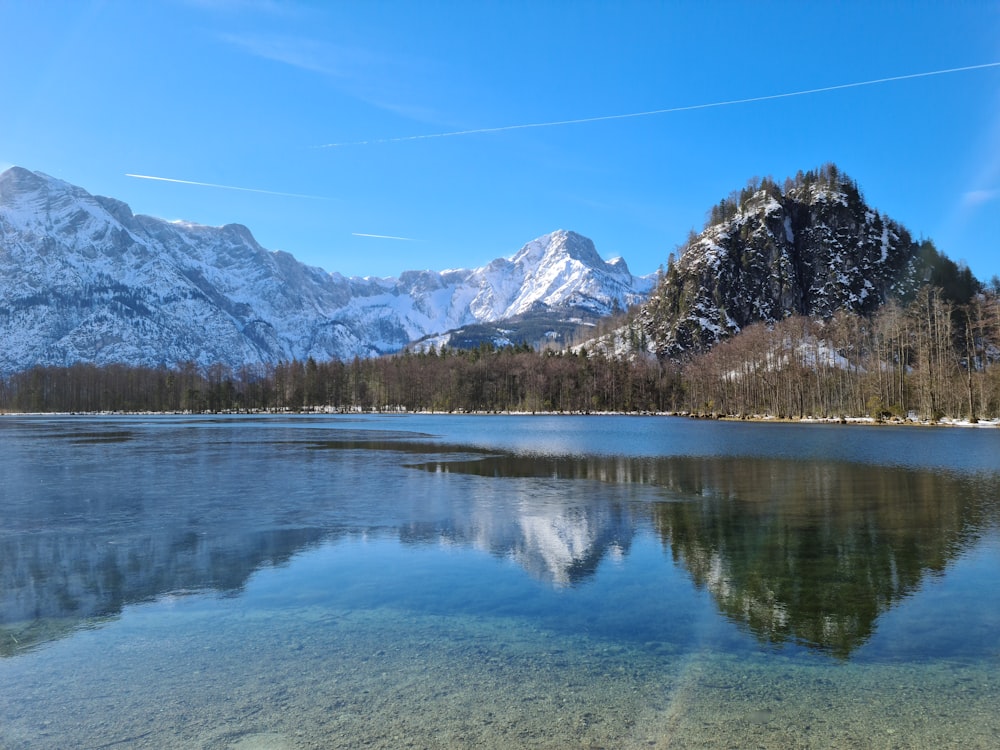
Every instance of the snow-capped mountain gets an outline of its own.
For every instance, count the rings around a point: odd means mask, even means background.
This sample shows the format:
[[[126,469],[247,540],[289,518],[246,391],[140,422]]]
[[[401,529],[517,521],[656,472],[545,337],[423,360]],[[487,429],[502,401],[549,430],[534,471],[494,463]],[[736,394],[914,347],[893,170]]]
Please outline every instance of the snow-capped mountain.
[[[363,357],[398,351],[414,340],[470,325],[493,323],[541,309],[562,320],[582,315],[599,316],[640,301],[652,289],[652,279],[633,277],[623,260],[602,261],[590,240],[571,232],[557,231],[530,242],[514,255],[472,270],[408,271],[395,278],[349,278],[300,263],[288,253],[263,249],[244,225],[211,227],[133,214],[127,205],[42,174],[14,166],[0,175],[0,372],[18,371],[36,365],[68,365],[78,361],[156,366],[191,361],[203,366],[218,362],[233,366],[312,357],[318,359]]]

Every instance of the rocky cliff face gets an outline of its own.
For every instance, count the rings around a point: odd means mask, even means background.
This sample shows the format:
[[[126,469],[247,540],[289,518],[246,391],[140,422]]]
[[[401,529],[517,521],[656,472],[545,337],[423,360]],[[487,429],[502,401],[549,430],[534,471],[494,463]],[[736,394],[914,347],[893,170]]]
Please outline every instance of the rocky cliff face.
[[[641,323],[658,355],[672,357],[705,348],[755,322],[773,322],[794,314],[827,318],[839,309],[870,314],[891,295],[908,293],[919,281],[918,246],[901,226],[867,206],[855,184],[831,165],[788,181],[783,189],[769,179],[725,200],[714,208],[707,228],[685,246],[680,257],[673,259],[641,314]]]
[[[25,369],[37,364],[64,366],[80,361],[155,366],[191,361],[204,366],[219,362],[233,367],[292,359],[366,357],[397,351],[417,339],[472,324],[493,323],[539,308],[561,319],[578,314],[601,315],[644,299],[653,281],[632,276],[624,261],[603,262],[588,239],[564,230],[538,238],[513,255],[471,270],[405,272],[398,278],[349,278],[302,264],[288,253],[267,251],[243,225],[211,227],[134,215],[127,204],[16,166],[0,176],[0,373]]]

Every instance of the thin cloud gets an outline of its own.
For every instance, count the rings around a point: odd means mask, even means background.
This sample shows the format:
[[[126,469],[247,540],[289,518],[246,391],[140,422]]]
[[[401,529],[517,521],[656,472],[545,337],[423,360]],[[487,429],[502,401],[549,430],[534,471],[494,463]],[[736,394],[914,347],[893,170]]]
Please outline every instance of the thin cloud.
[[[222,34],[221,39],[231,45],[235,46],[252,55],[258,57],[337,79],[350,79],[359,71],[373,65],[377,60],[366,51],[335,46],[296,36],[270,35]]]
[[[359,233],[353,232],[352,236],[381,239],[405,241],[419,241],[418,239],[412,238],[396,236],[383,235],[377,234]]]
[[[433,67],[425,61],[409,57],[402,59],[395,55],[383,54],[369,49],[323,41],[297,35],[269,34],[233,34],[219,35],[222,41],[252,56],[289,66],[326,77],[341,92],[379,108],[403,116],[426,122],[440,122],[433,110],[412,101],[410,80],[417,76],[425,78],[433,74]]]
[[[259,12],[277,15],[287,15],[291,7],[288,3],[283,3],[276,0],[183,0],[184,4],[204,10],[219,12],[236,12],[241,13],[252,12]]]
[[[217,184],[211,183],[155,176],[126,173],[126,177],[148,180],[229,190],[279,196],[311,199],[320,200],[330,200],[329,198],[321,196],[284,192],[252,188]]]
[[[544,128],[642,117],[760,102],[815,94],[900,81],[991,68],[1000,67],[1000,61],[983,64],[889,77],[776,94],[630,113],[535,123],[530,123],[456,131],[349,142],[322,144],[316,148],[331,148],[369,145],[502,132],[534,128]]]
[[[975,190],[967,191],[963,196],[963,205],[970,207],[977,207],[981,205],[992,201],[1000,197],[1000,190]]]

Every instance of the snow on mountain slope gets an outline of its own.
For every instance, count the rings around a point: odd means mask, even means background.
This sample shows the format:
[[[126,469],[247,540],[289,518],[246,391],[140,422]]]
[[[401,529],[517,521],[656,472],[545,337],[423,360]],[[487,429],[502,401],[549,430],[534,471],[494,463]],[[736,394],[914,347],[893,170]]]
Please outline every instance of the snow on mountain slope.
[[[638,280],[632,276],[623,260],[607,263],[601,259],[591,241],[573,232],[557,231],[528,243],[510,259],[498,259],[480,271],[484,282],[469,308],[480,322],[492,322],[524,313],[539,303],[552,307],[578,307],[600,315],[610,314],[615,301],[623,308],[640,301],[651,288],[652,279]]]
[[[604,262],[588,238],[561,230],[529,242],[517,253],[472,270],[408,271],[395,278],[349,278],[298,262],[290,254],[263,249],[245,226],[210,227],[134,214],[122,201],[91,195],[81,188],[16,166],[0,174],[0,373],[41,365],[68,365],[78,361],[158,366],[190,361],[204,366],[218,362],[234,367],[293,358],[349,358],[397,351],[413,340],[471,324],[498,321],[538,308],[602,315],[642,300],[652,288],[652,279],[632,276],[623,260]]]
[[[917,260],[920,249],[904,228],[868,206],[856,184],[832,165],[798,176],[783,188],[768,178],[713,208],[711,220],[702,233],[691,240],[676,261],[670,263],[662,283],[645,304],[639,318],[649,346],[660,356],[678,357],[686,353],[700,351],[756,322],[772,323],[792,315],[828,318],[840,309],[869,315],[890,297],[902,297],[921,283]]]

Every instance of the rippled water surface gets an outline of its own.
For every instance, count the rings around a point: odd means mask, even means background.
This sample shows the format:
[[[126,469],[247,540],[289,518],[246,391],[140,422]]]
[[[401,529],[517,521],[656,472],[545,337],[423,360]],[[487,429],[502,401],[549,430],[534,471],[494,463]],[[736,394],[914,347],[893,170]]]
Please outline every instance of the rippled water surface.
[[[0,748],[356,748],[360,747],[717,748],[995,748],[1000,727],[1000,430],[721,423],[650,417],[383,416],[245,417],[5,417],[0,428]]]

